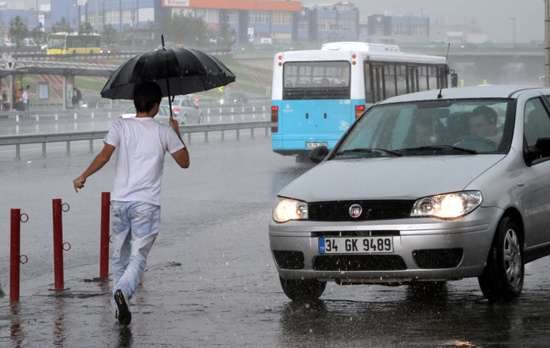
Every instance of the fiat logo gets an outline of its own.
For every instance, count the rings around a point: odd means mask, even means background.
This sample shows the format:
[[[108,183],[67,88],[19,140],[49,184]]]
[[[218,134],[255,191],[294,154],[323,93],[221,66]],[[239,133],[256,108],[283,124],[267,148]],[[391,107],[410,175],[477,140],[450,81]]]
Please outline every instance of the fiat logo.
[[[349,209],[349,213],[352,218],[358,218],[362,213],[362,209],[361,205],[357,204],[352,204]]]

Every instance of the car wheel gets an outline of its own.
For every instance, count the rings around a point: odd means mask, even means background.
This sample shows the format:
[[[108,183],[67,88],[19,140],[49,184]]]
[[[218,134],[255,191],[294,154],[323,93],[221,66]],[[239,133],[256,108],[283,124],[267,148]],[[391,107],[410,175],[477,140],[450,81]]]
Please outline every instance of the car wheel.
[[[498,302],[506,302],[518,297],[521,293],[523,285],[524,275],[524,264],[523,260],[521,239],[518,226],[508,217],[504,217],[499,224],[492,244],[484,271],[478,280],[481,289],[484,295],[491,303]]]
[[[282,289],[285,294],[289,299],[297,301],[304,301],[308,302],[315,301],[321,296],[324,291],[326,287],[326,282],[322,282],[317,280],[305,279],[298,280],[292,279],[284,279],[281,277],[279,277]]]

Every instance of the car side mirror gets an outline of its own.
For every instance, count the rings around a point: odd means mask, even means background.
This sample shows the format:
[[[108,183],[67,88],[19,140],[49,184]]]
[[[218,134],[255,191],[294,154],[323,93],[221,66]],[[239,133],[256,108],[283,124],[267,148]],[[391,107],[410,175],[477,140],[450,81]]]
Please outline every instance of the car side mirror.
[[[314,148],[310,153],[309,155],[309,159],[313,162],[318,164],[319,163],[325,159],[329,152],[328,148],[327,147],[323,145],[324,146],[319,146]]]
[[[536,143],[535,148],[530,151],[526,151],[526,160],[529,165],[531,165],[547,160],[550,156],[550,138],[539,138]]]
[[[535,152],[541,157],[550,157],[550,138],[539,138],[536,143],[535,148]]]

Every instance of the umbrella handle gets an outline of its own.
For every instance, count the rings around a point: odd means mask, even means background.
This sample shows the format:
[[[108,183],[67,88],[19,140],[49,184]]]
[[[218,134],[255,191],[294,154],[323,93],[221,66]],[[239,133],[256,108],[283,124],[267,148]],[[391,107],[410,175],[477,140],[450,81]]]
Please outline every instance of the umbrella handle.
[[[162,48],[165,52],[166,49],[165,48],[165,43],[163,34],[161,34],[161,40]]]
[[[169,80],[167,77],[166,81],[168,96],[169,107],[170,111],[170,115],[171,117],[173,116],[173,112],[172,107],[173,96],[171,96],[170,88],[169,84]]]

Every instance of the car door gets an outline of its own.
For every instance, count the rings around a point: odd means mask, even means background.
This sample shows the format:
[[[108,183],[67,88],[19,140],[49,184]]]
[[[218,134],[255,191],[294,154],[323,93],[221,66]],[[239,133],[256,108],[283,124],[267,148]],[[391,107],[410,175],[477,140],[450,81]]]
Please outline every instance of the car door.
[[[548,112],[547,105],[542,98],[535,98],[526,102],[524,112],[524,155],[527,166],[525,173],[525,180],[523,181],[525,189],[524,195],[527,205],[525,210],[527,219],[526,227],[530,230],[526,231],[525,241],[527,247],[550,243],[550,158],[539,157],[535,146],[538,138],[550,138],[550,116]]]

